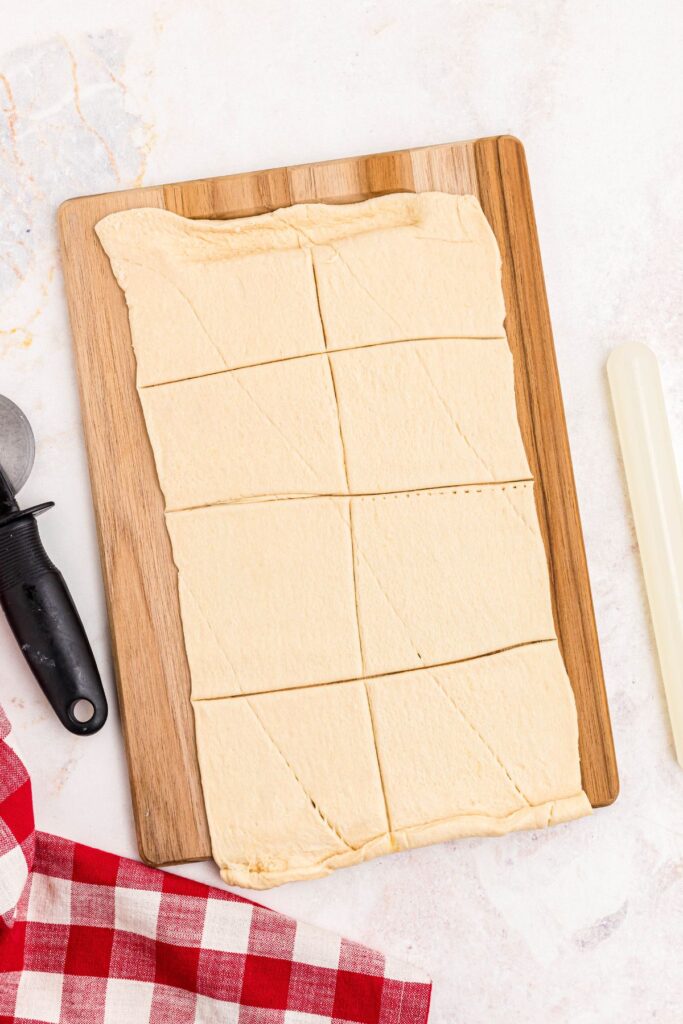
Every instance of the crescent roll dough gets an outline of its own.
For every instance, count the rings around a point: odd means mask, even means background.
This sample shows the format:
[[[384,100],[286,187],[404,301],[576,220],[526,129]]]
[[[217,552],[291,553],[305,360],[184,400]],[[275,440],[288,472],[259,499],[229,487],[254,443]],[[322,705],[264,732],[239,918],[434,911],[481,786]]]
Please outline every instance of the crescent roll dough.
[[[128,305],[139,393],[155,458],[176,566],[203,788],[215,859],[226,882],[258,888],[321,875],[381,854],[465,835],[499,835],[515,829],[542,827],[590,813],[581,783],[576,707],[555,635],[545,551],[537,520],[533,483],[517,420],[512,359],[505,335],[500,257],[494,236],[475,197],[427,193],[390,195],[351,205],[304,205],[235,221],[192,221],[155,208],[112,213],[96,226]]]

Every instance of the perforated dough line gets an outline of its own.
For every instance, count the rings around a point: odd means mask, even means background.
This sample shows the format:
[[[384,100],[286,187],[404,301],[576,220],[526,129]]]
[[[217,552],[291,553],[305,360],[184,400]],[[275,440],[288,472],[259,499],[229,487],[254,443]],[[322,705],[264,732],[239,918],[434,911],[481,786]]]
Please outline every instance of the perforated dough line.
[[[507,488],[514,489],[534,484],[534,477],[527,477],[503,481],[481,481],[464,484],[449,484],[397,490],[370,492],[348,492],[325,493],[321,492],[278,494],[268,494],[214,501],[165,510],[167,515],[216,507],[260,504],[301,500],[357,498],[371,499],[397,497],[405,495],[425,495],[469,493],[480,493],[485,489],[499,488],[503,491]]]

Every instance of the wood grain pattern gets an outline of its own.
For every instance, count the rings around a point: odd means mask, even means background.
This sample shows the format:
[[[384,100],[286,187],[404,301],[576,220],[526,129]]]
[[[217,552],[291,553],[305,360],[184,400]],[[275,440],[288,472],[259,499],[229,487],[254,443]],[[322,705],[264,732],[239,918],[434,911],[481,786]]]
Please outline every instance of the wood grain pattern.
[[[137,205],[133,193],[124,193],[67,202],[59,210],[62,255],[73,335],[75,340],[82,412],[117,678],[120,711],[126,746],[139,849],[144,861],[155,865],[209,857],[210,847],[194,741],[189,672],[184,649],[175,570],[168,536],[163,522],[164,504],[135,386],[135,361],[131,345],[125,299],[113,280],[109,263],[92,229],[105,214]],[[163,190],[146,189],[144,205],[163,206]]]
[[[435,190],[478,195],[501,247],[508,334],[515,361],[515,381],[522,434],[536,481],[536,500],[550,568],[554,618],[578,705],[583,785],[594,807],[611,803],[618,793],[618,779],[569,449],[524,152],[518,140],[502,137],[229,176],[69,200],[60,208],[59,222],[66,287],[77,359],[84,424],[117,673],[117,679],[140,853],[149,864],[165,864],[211,856],[200,786],[189,697],[189,678],[178,606],[176,574],[163,517],[163,501],[135,387],[135,370],[125,303],[94,232],[94,224],[108,213],[131,207],[158,206],[192,218],[227,218],[251,215],[305,201],[352,202],[391,192]]]
[[[482,205],[503,250],[503,284],[507,309],[506,327],[515,362],[515,384],[520,423],[534,478],[537,508],[549,564],[557,635],[576,698],[579,723],[579,741],[584,789],[594,807],[612,803],[618,795],[619,783],[567,431],[524,150],[518,139],[506,137],[478,141],[474,149]]]

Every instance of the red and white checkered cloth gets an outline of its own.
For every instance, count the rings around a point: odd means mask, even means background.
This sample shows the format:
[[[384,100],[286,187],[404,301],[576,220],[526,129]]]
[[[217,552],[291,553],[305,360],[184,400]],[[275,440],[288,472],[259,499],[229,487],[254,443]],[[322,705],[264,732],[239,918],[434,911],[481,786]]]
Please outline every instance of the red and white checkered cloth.
[[[419,972],[368,948],[258,906],[235,895],[63,839],[34,831],[30,781],[25,767],[8,742],[9,724],[0,706],[0,1024],[308,1024],[425,1024],[432,986]]]

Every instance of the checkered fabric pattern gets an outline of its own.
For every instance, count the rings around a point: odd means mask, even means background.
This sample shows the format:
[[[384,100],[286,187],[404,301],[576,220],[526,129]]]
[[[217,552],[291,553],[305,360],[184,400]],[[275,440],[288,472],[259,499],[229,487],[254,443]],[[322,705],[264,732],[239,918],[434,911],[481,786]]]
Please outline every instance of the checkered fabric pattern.
[[[432,986],[419,972],[366,947],[296,921],[228,893],[60,838],[34,831],[29,776],[8,741],[9,723],[0,709],[0,1024],[301,1024],[425,1024]]]

